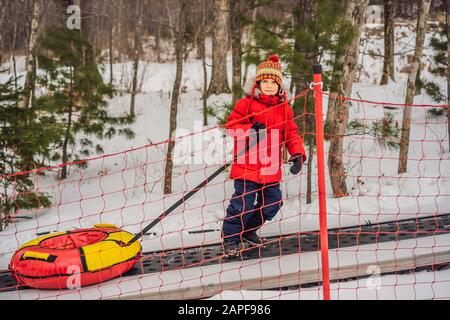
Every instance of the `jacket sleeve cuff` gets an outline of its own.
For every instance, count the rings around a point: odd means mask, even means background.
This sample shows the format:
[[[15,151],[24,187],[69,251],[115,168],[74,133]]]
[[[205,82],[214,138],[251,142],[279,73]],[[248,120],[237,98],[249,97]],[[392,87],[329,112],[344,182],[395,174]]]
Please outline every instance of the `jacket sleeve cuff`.
[[[291,147],[291,149],[289,149],[289,152],[292,158],[295,154],[301,154],[303,158],[303,162],[305,162],[307,158],[306,153],[303,147],[301,146],[294,146],[296,147]]]

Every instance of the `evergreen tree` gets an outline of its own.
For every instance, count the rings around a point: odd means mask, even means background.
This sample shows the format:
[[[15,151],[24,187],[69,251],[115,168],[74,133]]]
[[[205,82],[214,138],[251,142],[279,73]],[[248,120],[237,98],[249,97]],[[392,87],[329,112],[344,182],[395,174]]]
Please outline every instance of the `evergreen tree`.
[[[286,73],[292,76],[290,90],[295,95],[308,88],[312,78],[312,68],[314,64],[319,62],[323,65],[325,70],[332,70],[334,66],[334,57],[338,54],[342,53],[351,42],[354,36],[355,30],[346,20],[344,16],[344,1],[320,0],[316,1],[306,0],[297,0],[293,10],[289,7],[284,7],[285,4],[271,1],[261,1],[260,6],[275,8],[277,12],[292,12],[289,16],[276,17],[271,14],[264,14],[264,10],[258,15],[253,29],[255,45],[246,47],[246,60],[256,65],[266,58],[267,53],[278,53],[283,61],[287,63]],[[310,94],[294,101],[293,109],[296,123],[308,149],[308,180],[307,203],[311,202],[312,188],[311,184],[312,158],[314,154],[315,142],[314,100]],[[324,76],[324,83],[330,83],[332,71],[325,71]]]
[[[35,115],[35,110],[31,108],[27,109],[19,108],[20,92],[17,92],[14,85],[15,79],[11,78],[5,83],[0,85],[0,200],[0,231],[12,221],[12,214],[17,210],[38,208],[43,207],[48,207],[51,203],[50,199],[48,195],[34,190],[33,181],[28,173],[18,174],[23,167],[24,159],[29,159],[29,156],[45,156],[48,152],[52,129],[46,130],[46,124],[34,121],[26,124],[26,119],[33,119],[32,115]]]
[[[313,1],[298,0],[297,5],[293,10],[280,3],[276,11],[285,12],[291,11],[291,16],[274,17],[270,15],[259,14],[255,22],[254,31],[255,45],[246,48],[246,59],[256,65],[267,57],[267,53],[278,53],[283,61],[287,63],[286,73],[292,76],[291,90],[293,85],[298,87],[297,93],[308,87],[312,77],[312,67],[314,63],[319,62],[326,66],[332,66],[336,54],[343,51],[353,38],[354,30],[344,18],[344,1],[319,0]],[[260,6],[274,6],[273,1],[261,1]],[[330,76],[328,71],[324,76]]]
[[[80,160],[80,156],[89,156],[94,145],[89,136],[95,136],[99,139],[110,138],[117,134],[124,135],[131,139],[135,134],[128,128],[121,128],[117,130],[114,126],[129,124],[133,121],[131,117],[113,117],[108,114],[106,97],[112,94],[113,88],[103,82],[96,63],[91,59],[85,59],[92,50],[90,44],[86,41],[81,33],[75,30],[71,31],[66,29],[51,28],[41,37],[39,45],[40,49],[38,56],[40,68],[44,70],[45,74],[38,77],[38,82],[43,88],[44,94],[36,100],[37,108],[46,113],[46,117],[63,132],[54,140],[55,148],[51,160],[66,163]],[[67,178],[67,166],[62,166],[61,179]],[[103,153],[102,145],[98,144],[94,147],[97,153]],[[79,142],[81,150],[75,150]]]
[[[447,77],[447,25],[444,23],[440,23],[437,30],[436,34],[432,38],[430,42],[431,49],[432,47],[435,53],[433,57],[433,65],[430,69],[430,73],[437,76],[443,77]],[[446,96],[442,93],[439,87],[436,83],[432,81],[428,81],[420,80],[419,84],[419,88],[425,89],[426,93],[432,97],[434,101],[438,103],[446,101]]]
[[[450,35],[449,19],[447,11],[447,22],[439,24],[438,29],[430,42],[430,47],[434,49],[433,64],[430,69],[430,73],[436,76],[442,77],[447,79],[447,96],[442,92],[440,87],[433,81],[419,80],[419,88],[424,89],[427,94],[432,97],[432,99],[438,103],[445,102],[448,104],[450,103],[450,76],[449,72],[450,58],[450,50],[448,44],[448,39]],[[450,137],[450,109],[440,108],[435,108],[427,110],[431,117],[438,117],[447,114],[448,124],[448,134]],[[450,149],[450,138],[449,140],[449,151]],[[448,5],[450,9],[450,4],[448,4]]]

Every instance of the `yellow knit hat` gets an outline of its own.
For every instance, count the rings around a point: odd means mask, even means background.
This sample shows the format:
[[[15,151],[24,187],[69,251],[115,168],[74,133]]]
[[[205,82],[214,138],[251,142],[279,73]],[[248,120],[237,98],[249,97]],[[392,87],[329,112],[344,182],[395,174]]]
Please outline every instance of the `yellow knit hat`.
[[[275,54],[270,56],[268,60],[261,63],[258,67],[255,81],[258,82],[265,79],[272,79],[278,83],[281,88],[282,86],[282,79],[281,64],[279,63],[280,59],[279,59],[278,55]]]

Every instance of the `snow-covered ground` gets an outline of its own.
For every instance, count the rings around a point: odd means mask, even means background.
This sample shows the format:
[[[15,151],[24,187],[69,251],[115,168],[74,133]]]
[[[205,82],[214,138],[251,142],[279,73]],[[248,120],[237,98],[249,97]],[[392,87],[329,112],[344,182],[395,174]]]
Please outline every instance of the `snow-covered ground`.
[[[333,300],[437,300],[446,300],[450,299],[450,270],[429,272],[425,271],[412,274],[402,275],[393,275],[381,276],[378,281],[378,286],[367,286],[367,279],[342,283],[335,283],[331,284],[330,298]],[[303,288],[299,290],[273,291],[252,291],[246,290],[224,291],[210,299],[212,300],[315,300],[321,300],[323,297],[322,287],[316,287],[314,288]]]
[[[172,195],[164,196],[162,191],[166,142],[169,131],[170,96],[175,75],[175,63],[148,63],[143,78],[142,93],[138,95],[136,103],[137,121],[131,126],[137,136],[131,140],[118,137],[100,142],[108,156],[92,158],[87,169],[69,167],[70,175],[66,181],[57,180],[55,171],[34,178],[39,191],[53,195],[53,207],[36,211],[21,210],[17,215],[32,217],[9,226],[0,235],[0,268],[6,268],[12,255],[18,246],[36,237],[38,233],[69,230],[88,227],[98,223],[113,223],[131,232],[138,232],[166,209],[218,168],[224,161],[220,154],[212,155],[210,151],[219,145],[230,160],[231,140],[222,140],[223,131],[217,127],[215,118],[209,118],[210,124],[207,128],[201,126],[202,112],[201,92],[203,77],[201,62],[191,57],[185,63],[182,83],[184,87],[180,100],[177,120],[180,136],[196,132],[190,139],[178,140],[177,151],[186,143],[196,144],[195,138],[202,137],[193,154],[210,158],[197,164],[187,164],[180,162],[191,155],[176,154],[180,161],[176,162]],[[414,107],[408,167],[408,173],[397,175],[398,152],[382,148],[370,136],[354,136],[345,139],[345,160],[350,196],[338,199],[327,196],[328,226],[332,228],[357,225],[368,222],[379,222],[439,214],[450,213],[450,158],[446,117],[431,118],[424,107]],[[220,242],[221,223],[233,191],[233,184],[226,171],[180,207],[142,239],[143,251],[153,251],[191,245]],[[285,166],[282,186],[285,204],[276,218],[261,229],[261,234],[267,236],[304,231],[317,230],[319,226],[316,178],[316,158],[313,162],[313,202],[306,205],[306,165],[301,174],[293,177]],[[382,69],[382,59],[361,53],[362,70],[353,88],[352,98],[383,102],[404,103],[407,74],[399,72],[407,65],[406,55],[396,55],[396,81],[383,86],[378,85]],[[350,120],[358,119],[368,124],[383,117],[388,110],[401,125],[402,109],[386,110],[382,104],[354,103],[350,106]],[[396,38],[396,53],[413,49],[415,37],[410,26],[398,25],[395,30]],[[433,76],[427,71],[433,51],[428,46],[432,33],[427,33],[422,76],[439,83],[445,95],[446,79]],[[128,113],[130,97],[128,93],[109,100],[109,108],[116,116]],[[131,63],[114,65],[115,83],[119,85],[130,78]],[[361,51],[383,53],[383,38],[374,36],[364,42]],[[232,100],[228,94],[209,99],[209,104],[222,104]],[[429,96],[422,94],[415,98],[415,104],[434,104]],[[231,55],[229,61],[229,78],[231,78]],[[295,292],[286,297],[298,298]],[[331,190],[327,173],[327,190]],[[5,81],[6,75],[0,75],[0,81]],[[23,70],[23,60],[19,64],[19,70]],[[110,79],[107,70],[103,77]],[[204,229],[204,233],[190,233]],[[216,157],[221,160],[211,164]],[[268,293],[257,293],[262,297]]]

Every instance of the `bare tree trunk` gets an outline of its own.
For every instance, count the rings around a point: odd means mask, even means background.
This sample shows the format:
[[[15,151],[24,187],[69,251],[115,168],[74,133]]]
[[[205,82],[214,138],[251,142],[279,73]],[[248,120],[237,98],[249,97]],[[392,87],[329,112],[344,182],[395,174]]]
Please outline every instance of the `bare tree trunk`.
[[[10,216],[10,212],[9,212],[7,203],[8,195],[8,184],[6,183],[5,182],[3,186],[4,188],[3,193],[1,197],[0,198],[0,228],[0,232],[3,231],[3,227],[4,221],[6,222]],[[5,227],[7,227],[6,223],[5,222]],[[5,163],[5,167],[6,169],[6,165]],[[1,201],[5,201],[3,202],[1,202]]]
[[[14,30],[12,35],[11,46],[11,55],[13,63],[14,85],[16,94],[18,91],[17,72],[17,66],[15,52],[16,48],[17,36],[17,14],[14,18]]]
[[[159,23],[156,28],[157,28],[155,38],[155,48],[157,55],[157,63],[161,63],[161,26]]]
[[[408,77],[405,101],[405,105],[413,104],[416,91],[416,83],[417,73],[420,67],[424,43],[426,28],[426,23],[430,7],[431,0],[421,0],[420,5],[420,10],[416,30],[417,34],[416,39],[415,51],[413,59],[411,71]],[[398,170],[398,175],[407,172],[407,166],[409,147],[410,127],[412,107],[404,106],[400,147]]]
[[[69,103],[69,107],[67,121],[67,127],[65,128],[66,132],[65,131],[65,136],[62,148],[63,148],[62,153],[62,163],[65,164],[69,162],[68,148],[72,127],[73,105],[73,81],[76,71],[71,68],[70,69],[70,79],[69,98],[70,96]],[[61,179],[63,180],[67,178],[68,172],[68,165],[63,165],[61,172]]]
[[[308,172],[307,177],[307,199],[306,203],[308,204],[312,203],[312,166],[313,162],[312,160],[314,156],[314,146],[313,139],[309,138],[309,144],[308,148],[309,148],[308,152],[307,167]]]
[[[178,19],[178,27],[175,45],[176,53],[176,75],[174,83],[171,102],[170,121],[168,150],[167,150],[165,170],[164,189],[164,194],[168,194],[172,193],[172,183],[173,161],[172,156],[175,145],[175,141],[173,139],[173,133],[175,132],[177,125],[177,119],[178,103],[180,92],[183,68],[183,55],[185,43],[184,42],[184,37],[188,4],[190,0],[179,0],[180,5]]]
[[[91,57],[87,57],[85,58],[91,60],[93,56],[95,62],[97,55],[99,25],[100,7],[100,0],[94,1],[79,1],[83,4],[81,7],[82,22],[82,26],[81,30],[84,38],[88,40],[92,47]]]
[[[79,30],[77,30],[81,33],[82,32],[83,24],[81,9],[82,8],[81,5],[81,0],[73,0],[73,5],[77,6],[80,10],[80,21]],[[66,9],[64,12],[66,13]]]
[[[63,144],[62,163],[64,164],[68,163],[68,145],[70,137],[70,133],[72,129],[72,122],[73,108],[72,103],[69,107],[69,110],[67,124],[66,132]],[[68,174],[68,166],[64,165],[63,167],[62,165],[61,178],[62,180],[66,179]]]
[[[345,50],[344,54],[337,58],[337,69],[334,70],[335,94],[344,97],[351,96],[352,88],[357,69],[360,38],[362,33],[367,11],[369,0],[348,0],[346,4],[346,16],[357,32],[351,44]],[[334,196],[339,197],[348,195],[346,183],[346,177],[343,160],[343,143],[348,121],[348,107],[342,99],[336,99],[329,105],[333,110],[333,118],[330,123],[330,143],[328,164],[331,184]]]
[[[131,95],[130,112],[130,117],[135,117],[135,99],[137,91],[138,81],[139,62],[141,49],[142,44],[141,43],[142,22],[143,8],[143,0],[137,0],[136,5],[136,25],[135,29],[134,52],[133,76]]]
[[[103,45],[108,42],[104,40],[102,41],[107,33],[103,32],[104,28],[102,22],[106,20],[107,21],[104,17],[107,13],[105,11],[105,1],[96,0],[98,1],[77,1],[83,6],[80,6],[81,10],[82,25],[80,31],[85,39],[89,42],[91,49],[89,50],[85,49],[83,53],[84,54],[83,59],[85,62],[90,61],[95,62],[102,48],[102,43]]]
[[[5,0],[1,0],[3,1],[0,1],[0,65],[2,64],[3,60],[3,28],[5,17],[7,4]]]
[[[113,48],[114,50],[114,45],[113,41],[114,37],[114,22],[110,17],[109,22],[109,52],[110,72],[110,79],[109,83],[111,87],[113,84],[114,75],[113,73],[114,55]]]
[[[114,61],[114,49],[118,47],[118,42],[114,39],[117,39],[116,35],[118,31],[117,25],[119,24],[120,14],[116,13],[118,9],[120,13],[120,4],[121,6],[120,0],[114,0],[110,6],[109,11],[109,17],[108,21],[109,25],[109,51],[110,73],[110,79],[109,83],[112,87],[114,79],[114,71],[113,67]]]
[[[208,81],[206,59],[206,13],[207,15],[206,8],[206,1],[210,0],[203,0],[202,5],[201,13],[202,19],[202,26],[200,31],[197,37],[197,44],[199,56],[202,61],[203,75],[203,89],[202,93],[203,111],[203,125],[206,126],[208,125],[207,110],[207,102],[208,98],[207,94],[208,86]]]
[[[307,12],[308,2],[313,2],[310,0],[297,0],[296,7],[296,14],[294,17],[294,23],[297,29],[301,28],[301,23],[307,19],[307,14],[312,12]],[[310,77],[308,73],[308,79],[306,79],[304,74],[297,73],[292,75],[291,89],[295,87],[295,95],[296,95],[308,88],[308,82]],[[297,37],[296,36],[294,44],[294,48],[295,52],[300,54],[304,54],[304,50],[302,40]],[[299,118],[298,123],[300,130],[303,130],[303,119]],[[304,116],[306,111],[307,110],[298,110],[296,116],[300,115]]]
[[[36,60],[35,62],[36,51],[36,47],[39,29],[40,23],[42,17],[44,2],[43,0],[35,0],[34,2],[32,19],[31,22],[31,30],[29,38],[28,45],[26,63],[26,71],[27,71],[24,88],[24,92],[22,102],[22,108],[26,109],[29,108],[33,91],[34,91],[35,84]]]
[[[394,0],[384,0],[384,19],[385,17],[384,26],[384,41],[385,45],[384,54],[384,62],[382,78],[380,84],[380,85],[384,85],[388,83],[389,76],[395,82],[394,56],[394,29],[395,25],[394,18]]]
[[[338,92],[338,86],[343,77],[344,55],[337,55],[333,64],[333,69],[330,86],[330,92]],[[336,107],[336,103],[331,99],[329,99],[326,118],[324,126],[324,132],[325,130],[324,138],[326,141],[330,140],[331,133],[331,129],[336,119],[336,114],[337,112]],[[349,4],[346,5],[347,10],[345,14],[348,18],[348,12]],[[360,34],[356,35],[359,39]]]
[[[447,52],[447,101],[447,105],[450,106],[450,0],[447,0]],[[448,126],[449,147],[449,153],[450,151],[450,108],[447,108]]]
[[[117,15],[117,22],[116,20],[115,27],[117,24],[117,29],[115,33],[115,47],[117,48],[119,57],[119,62],[123,61],[122,60],[123,48],[124,46],[122,42],[124,30],[122,18],[123,14],[122,14],[124,2],[124,0],[118,0]]]
[[[253,26],[256,20],[257,14],[258,6],[255,6],[252,13],[252,24],[249,26],[247,35],[249,35],[247,37],[249,45],[252,46],[254,45],[253,36]],[[248,61],[245,61],[244,70],[243,81],[241,82],[245,85],[247,81],[248,71],[249,65]]]
[[[97,0],[93,2],[95,2],[95,12],[94,10],[95,15],[94,19],[95,23],[95,28],[93,36],[93,47],[94,57],[97,57],[99,51],[100,53],[101,51],[101,46],[99,46],[99,33],[101,29],[100,28],[100,21],[101,17],[100,8],[104,7],[104,1]]]
[[[230,0],[230,18],[231,30],[232,62],[233,66],[232,67],[233,71],[232,82],[232,104],[234,105],[241,96],[243,92],[241,83],[242,79],[242,49],[241,45],[242,33],[242,26],[239,8],[240,0]]]
[[[171,36],[171,40],[174,41],[176,41],[175,36],[176,38],[175,31],[174,32],[175,28],[173,21],[172,14],[171,8],[170,10],[169,0],[164,0],[164,4],[166,13],[168,18],[169,27],[169,31]]]
[[[212,75],[208,92],[208,96],[214,94],[231,93],[228,82],[227,67],[228,38],[229,6],[229,0],[214,0],[214,23],[215,27],[213,31],[213,60]]]

